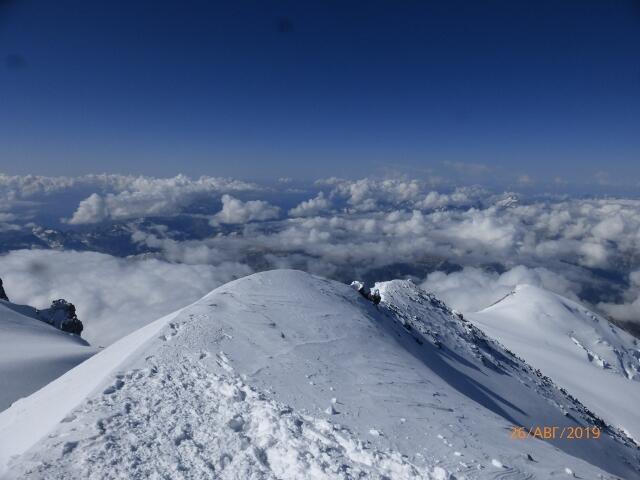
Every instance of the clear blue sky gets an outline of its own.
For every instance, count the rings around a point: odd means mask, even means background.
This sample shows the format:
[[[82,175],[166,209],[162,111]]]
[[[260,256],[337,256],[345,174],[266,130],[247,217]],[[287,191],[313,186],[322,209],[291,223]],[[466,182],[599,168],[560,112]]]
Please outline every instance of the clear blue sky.
[[[243,178],[353,176],[388,171],[411,173],[445,169],[443,162],[486,164],[493,172],[512,171],[538,177],[590,178],[594,173],[605,170],[613,181],[640,181],[640,2],[630,0],[478,1],[242,1],[4,1],[0,2],[0,173],[76,174],[107,171],[168,175],[178,173],[238,176]]]

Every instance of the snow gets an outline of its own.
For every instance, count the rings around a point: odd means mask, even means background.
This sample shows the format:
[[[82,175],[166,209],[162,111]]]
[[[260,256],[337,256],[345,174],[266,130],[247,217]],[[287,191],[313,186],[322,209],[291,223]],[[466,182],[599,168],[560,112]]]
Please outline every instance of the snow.
[[[640,441],[640,415],[637,410],[640,397],[640,346],[637,339],[577,303],[537,287],[528,285],[519,285],[513,293],[496,304],[480,312],[466,316],[492,337],[498,340],[534,367],[539,369],[605,421],[627,432],[636,442]]]
[[[27,398],[0,414],[0,473],[9,478],[394,478],[552,478],[570,469],[582,478],[638,478],[637,449],[617,432],[608,429],[598,442],[568,442],[518,441],[510,438],[511,425],[536,422],[566,425],[587,424],[594,421],[589,412],[519,360],[410,282],[377,283],[383,301],[376,307],[350,287],[296,271],[280,270],[252,275],[220,287],[195,304],[159,320],[117,342]],[[490,465],[492,458],[502,461],[500,472]],[[337,412],[324,412],[332,405]]]
[[[150,324],[129,335],[70,370],[63,375],[29,396],[16,402],[8,409],[0,413],[0,473],[5,469],[8,461],[13,457],[21,454],[44,436],[65,418],[67,414],[114,375],[117,368],[164,327],[170,319],[181,312],[177,311]]]
[[[35,309],[0,300],[0,411],[7,408],[18,399],[29,395],[77,365],[94,354],[96,350],[92,348],[80,337],[63,332],[35,318]]]
[[[105,478],[131,478],[131,472],[135,472],[135,478],[207,478],[214,474],[223,479],[260,478],[384,478],[429,478],[395,453],[386,453],[364,446],[347,430],[323,421],[300,415],[280,404],[266,398],[236,377],[214,374],[198,361],[186,356],[169,369],[160,362],[123,374],[91,405],[86,404],[63,422],[57,432],[43,441],[42,454],[27,460],[18,468],[19,476],[34,478]],[[85,441],[95,435],[108,437],[108,441],[97,442]],[[163,421],[149,423],[150,418]],[[78,418],[83,419],[78,429]]]

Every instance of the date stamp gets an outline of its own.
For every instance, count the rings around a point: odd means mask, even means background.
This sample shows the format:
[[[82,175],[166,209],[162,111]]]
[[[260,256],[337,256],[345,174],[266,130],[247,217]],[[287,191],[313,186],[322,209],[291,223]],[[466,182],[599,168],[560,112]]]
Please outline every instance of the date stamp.
[[[582,426],[566,426],[566,427],[542,425],[535,425],[528,428],[520,426],[512,426],[510,437],[515,440],[537,439],[548,440],[560,439],[575,440],[598,440],[601,436],[601,429],[596,426],[580,427]]]

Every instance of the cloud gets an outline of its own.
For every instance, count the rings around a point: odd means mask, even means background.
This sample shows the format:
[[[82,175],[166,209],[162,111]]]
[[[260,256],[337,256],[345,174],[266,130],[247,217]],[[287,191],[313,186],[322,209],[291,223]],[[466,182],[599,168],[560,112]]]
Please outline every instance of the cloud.
[[[201,197],[214,195],[222,192],[256,190],[256,186],[239,181],[209,177],[202,177],[196,180],[180,175],[173,178],[161,179],[138,177],[131,180],[126,187],[117,193],[109,193],[105,195],[94,193],[80,203],[76,211],[68,222],[70,224],[79,224],[98,223],[108,219],[119,220],[150,216],[169,215],[178,213]]]
[[[598,307],[613,318],[626,322],[631,322],[640,323],[640,270],[635,270],[629,274],[629,285],[623,294],[622,302],[618,303],[610,302],[602,302],[598,304]]]
[[[633,269],[640,270],[640,201],[629,199],[524,198],[512,193],[496,195],[481,189],[464,188],[448,192],[433,192],[398,196],[394,182],[389,190],[375,181],[353,184],[337,181],[337,192],[319,195],[294,207],[291,217],[266,224],[255,222],[212,237],[179,241],[168,234],[138,230],[134,236],[142,249],[152,249],[171,261],[188,263],[232,261],[246,263],[256,270],[281,267],[298,268],[344,281],[360,279],[378,280],[407,275],[419,280],[431,272],[435,277],[427,277],[427,285],[463,310],[480,308],[497,299],[517,283],[532,283],[581,301],[590,306],[629,318],[635,315],[634,290],[623,299],[624,277]],[[341,199],[346,202],[347,209],[314,211],[315,200],[324,198],[334,204]],[[467,268],[457,274],[432,273],[442,261]],[[456,290],[467,297],[466,305],[456,296]],[[372,202],[379,208],[369,211]]]
[[[267,230],[258,224],[212,238],[190,241],[186,244],[193,250],[197,244],[216,251],[229,251],[242,257],[243,249],[280,255],[301,254],[332,264],[331,269],[347,266],[361,270],[378,268],[400,262],[418,263],[435,259],[448,260],[464,266],[480,266],[496,263],[509,269],[516,265],[540,266],[569,275],[590,275],[590,269],[617,269],[638,259],[636,253],[640,247],[640,202],[633,200],[582,200],[523,202],[511,194],[478,199],[477,194],[464,192],[428,195],[419,204],[430,209],[382,209],[375,211],[350,211],[287,219],[271,224]],[[276,213],[263,202],[256,205],[255,210],[271,214],[261,217],[248,207],[249,202],[239,202],[229,196],[223,209],[217,216],[216,222],[245,222],[253,218],[272,218]],[[368,204],[370,197],[366,194],[361,200]],[[469,200],[478,206],[465,206]],[[306,209],[301,208],[294,213],[303,213]],[[166,244],[154,246],[164,250]],[[172,242],[172,253],[177,249]]]
[[[344,201],[352,212],[368,212],[395,209],[412,209],[426,210],[446,207],[479,206],[486,200],[491,201],[492,194],[487,190],[477,186],[465,186],[443,191],[436,191],[430,181],[421,181],[413,179],[374,179],[366,178],[358,180],[350,180],[331,178],[315,182],[319,187],[330,187],[329,197],[335,199]]]
[[[414,206],[419,209],[424,210],[438,209],[454,207],[464,207],[481,206],[484,199],[488,196],[488,192],[478,187],[458,187],[452,192],[448,193],[433,191],[429,191],[424,198],[416,202]]]
[[[90,175],[81,177],[0,176],[0,245],[29,245],[29,238],[36,238],[31,245],[49,245],[55,248],[77,248],[98,249],[116,254],[150,253],[169,262],[195,266],[244,265],[253,270],[281,267],[297,268],[345,281],[354,279],[377,280],[407,275],[421,281],[444,263],[454,268],[465,267],[465,278],[455,275],[441,279],[445,283],[464,281],[470,297],[468,308],[476,307],[509,287],[508,277],[494,272],[527,272],[527,282],[537,282],[560,293],[577,295],[584,301],[623,318],[633,318],[637,290],[629,275],[640,268],[640,200],[628,198],[583,198],[494,192],[477,186],[435,189],[429,180],[401,178],[323,179],[312,185],[297,184],[294,197],[286,181],[269,189],[234,180],[205,177],[195,180],[182,176],[167,179],[103,175]],[[103,225],[43,234],[34,215],[26,224],[24,218],[9,207],[19,204],[29,210],[44,198],[52,200],[45,205],[56,204],[56,193],[82,192],[73,205],[72,224],[88,224],[130,219],[111,240]],[[246,192],[265,194],[269,200],[245,200]],[[304,192],[306,200],[291,208],[291,199]],[[493,285],[486,291],[473,287],[475,280]],[[181,212],[199,212],[190,217],[166,218]],[[223,209],[214,212],[220,198]],[[21,221],[26,231],[17,234]],[[279,216],[285,207],[288,217]]]
[[[356,211],[371,211],[379,209],[385,206],[409,204],[421,199],[427,185],[416,180],[392,179],[374,179],[366,178],[354,181],[334,178],[318,181],[318,185],[331,187],[331,197],[342,198]]]
[[[278,218],[280,209],[281,208],[271,205],[267,202],[259,200],[249,201],[244,202],[227,194],[222,196],[222,202],[223,206],[221,211],[214,215],[211,221],[211,225],[226,224],[243,224],[252,221],[263,221]]]
[[[66,222],[73,225],[98,223],[111,220],[124,220],[156,215],[175,215],[195,202],[218,199],[223,193],[244,192],[255,192],[265,190],[256,184],[230,179],[204,176],[197,179],[192,179],[183,175],[167,178],[157,178],[141,176],[102,174],[95,174],[72,177],[51,177],[31,175],[15,176],[0,174],[0,211],[10,211],[24,219],[29,219],[38,214],[49,211],[59,219],[61,208],[69,205]]]
[[[14,303],[31,304],[39,308],[48,306],[53,299],[64,298],[76,305],[79,317],[85,326],[83,336],[93,345],[107,345],[153,320],[195,301],[216,287],[233,279],[252,273],[248,266],[239,263],[225,262],[215,265],[195,265],[177,264],[155,259],[119,258],[96,252],[57,251],[47,250],[16,250],[0,257],[0,276],[11,299]]]
[[[110,210],[104,197],[96,193],[92,193],[89,197],[82,201],[80,203],[76,211],[68,222],[70,224],[82,224],[99,223],[111,217]]]
[[[302,202],[297,206],[289,210],[289,216],[294,217],[304,217],[317,215],[329,209],[330,207],[330,201],[325,197],[323,192],[320,192],[316,197]]]

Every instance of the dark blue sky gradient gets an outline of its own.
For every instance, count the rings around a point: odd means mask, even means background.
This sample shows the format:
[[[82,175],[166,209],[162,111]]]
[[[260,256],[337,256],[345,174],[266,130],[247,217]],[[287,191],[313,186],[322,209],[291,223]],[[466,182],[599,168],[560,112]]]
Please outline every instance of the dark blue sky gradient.
[[[589,182],[597,172],[599,182],[640,182],[640,1],[444,1],[440,2],[250,1],[219,2],[201,1],[0,1],[0,173],[76,174],[99,171],[169,175],[179,172],[261,179],[288,176],[300,179],[394,173],[418,176],[432,172],[469,179],[474,173],[463,168],[461,174],[442,162],[486,164],[478,170],[485,178],[525,174],[539,181],[565,180]]]

